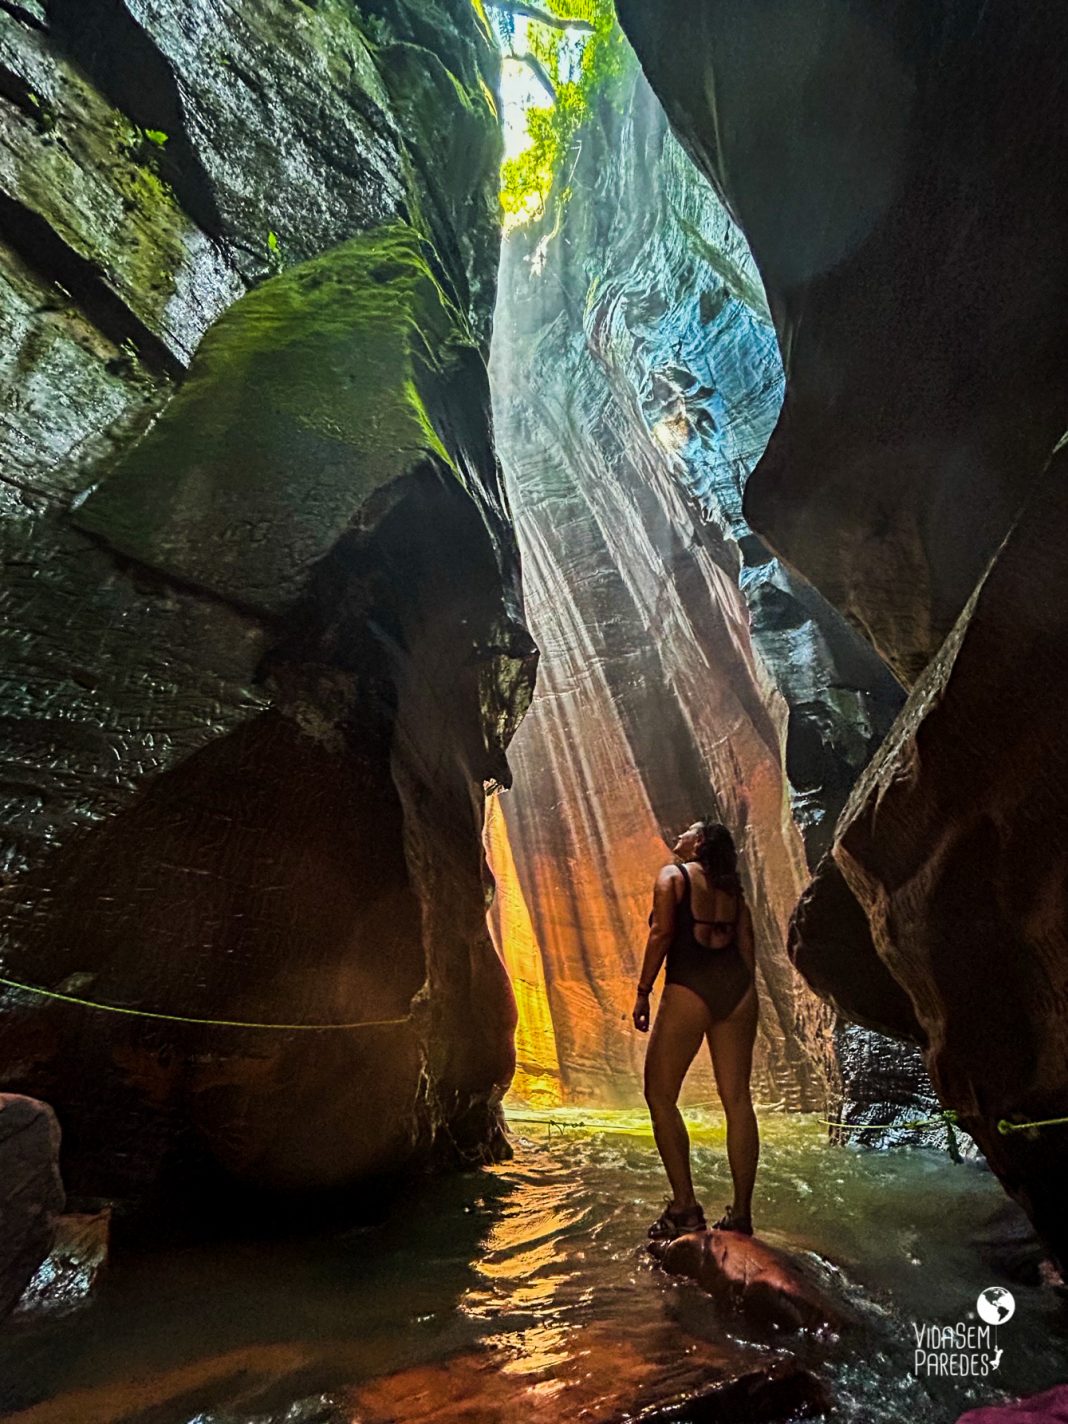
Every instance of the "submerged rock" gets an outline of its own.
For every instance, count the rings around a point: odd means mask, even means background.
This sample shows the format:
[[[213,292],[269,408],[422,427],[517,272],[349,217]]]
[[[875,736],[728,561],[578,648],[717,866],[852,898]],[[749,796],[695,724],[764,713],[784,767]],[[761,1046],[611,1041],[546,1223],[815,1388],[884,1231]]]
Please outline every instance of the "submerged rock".
[[[86,1304],[108,1262],[111,1210],[105,1209],[94,1213],[64,1214],[57,1218],[54,1239],[48,1255],[41,1263],[23,1292],[15,1312],[17,1317],[44,1312],[54,1315],[67,1312]]]
[[[0,1093],[0,1319],[9,1314],[54,1243],[58,1213],[62,1212],[65,1196],[58,1168],[60,1133],[54,1112],[47,1104],[23,1096]]]
[[[1005,1279],[1029,1286],[1045,1285],[1057,1289],[1064,1289],[1064,1282],[1056,1266],[1047,1257],[1047,1253],[1027,1216],[1013,1200],[1004,1199],[981,1227],[970,1236],[969,1242],[977,1251],[982,1260]]]
[[[644,1345],[608,1336],[602,1328],[591,1326],[582,1332],[582,1350],[560,1365],[547,1358],[539,1369],[531,1363],[519,1375],[504,1368],[496,1350],[473,1351],[376,1380],[351,1394],[360,1424],[459,1424],[459,1420],[477,1420],[479,1424],[521,1424],[531,1420],[562,1424],[581,1418],[589,1424],[613,1424],[622,1419],[649,1421],[692,1420],[705,1424],[733,1424],[736,1420],[773,1421],[821,1415],[832,1403],[827,1388],[816,1376],[793,1361],[767,1355],[746,1369],[716,1357],[716,1347],[694,1340],[685,1360],[667,1357],[657,1331]]]
[[[825,1295],[790,1255],[754,1236],[712,1229],[683,1235],[665,1245],[653,1243],[650,1248],[668,1272],[689,1277],[727,1309],[743,1314],[752,1325],[789,1333],[807,1329],[818,1334],[839,1335],[849,1321],[845,1312]]]

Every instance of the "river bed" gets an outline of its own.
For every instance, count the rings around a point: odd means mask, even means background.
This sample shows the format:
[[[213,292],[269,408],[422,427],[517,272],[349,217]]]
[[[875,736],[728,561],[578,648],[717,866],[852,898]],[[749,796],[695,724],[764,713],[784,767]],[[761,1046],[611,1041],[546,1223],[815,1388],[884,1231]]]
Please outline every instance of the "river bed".
[[[644,1250],[645,1230],[667,1195],[644,1113],[564,1110],[541,1114],[516,1106],[510,1117],[515,1158],[493,1167],[417,1183],[376,1224],[267,1241],[254,1239],[116,1254],[93,1301],[72,1315],[11,1325],[0,1336],[0,1409],[18,1424],[432,1424],[503,1424],[607,1419],[684,1407],[708,1379],[756,1368],[773,1356],[796,1360],[827,1380],[837,1403],[832,1417],[855,1424],[948,1423],[975,1403],[1041,1389],[1068,1377],[1068,1308],[1054,1290],[1007,1281],[972,1241],[1006,1212],[1004,1192],[986,1169],[930,1148],[873,1151],[828,1145],[825,1128],[811,1115],[762,1113],[762,1157],[753,1217],[759,1236],[821,1267],[861,1322],[837,1344],[770,1336],[718,1310],[694,1284],[665,1276]],[[1000,1367],[986,1378],[920,1378],[914,1372],[914,1324],[973,1322],[980,1290],[1008,1283],[1017,1303],[1012,1320],[998,1328]],[[689,1109],[696,1182],[711,1220],[730,1199],[722,1119],[714,1112]]]

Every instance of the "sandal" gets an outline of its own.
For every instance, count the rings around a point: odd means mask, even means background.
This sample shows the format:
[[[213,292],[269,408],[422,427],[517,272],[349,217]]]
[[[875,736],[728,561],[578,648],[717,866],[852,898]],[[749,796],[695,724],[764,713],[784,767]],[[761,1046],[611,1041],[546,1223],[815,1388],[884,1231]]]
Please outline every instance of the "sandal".
[[[753,1232],[751,1217],[734,1216],[732,1205],[728,1205],[723,1216],[713,1223],[713,1229],[734,1232],[741,1234],[752,1236]]]
[[[649,1227],[648,1236],[654,1240],[672,1240],[681,1235],[707,1230],[707,1225],[702,1207],[698,1204],[679,1212],[673,1211],[669,1203],[659,1218]]]

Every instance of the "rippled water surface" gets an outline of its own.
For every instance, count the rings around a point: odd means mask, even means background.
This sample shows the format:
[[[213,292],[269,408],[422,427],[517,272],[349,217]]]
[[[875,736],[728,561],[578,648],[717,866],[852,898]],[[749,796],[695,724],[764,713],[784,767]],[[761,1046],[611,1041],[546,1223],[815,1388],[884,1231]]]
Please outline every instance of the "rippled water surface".
[[[552,1125],[517,1107],[512,1122],[515,1159],[497,1167],[421,1183],[378,1226],[273,1242],[251,1241],[117,1257],[96,1300],[68,1318],[10,1328],[0,1336],[3,1416],[33,1424],[276,1424],[334,1424],[387,1419],[475,1424],[510,1421],[602,1419],[687,1398],[711,1374],[749,1369],[773,1352],[797,1358],[828,1380],[839,1403],[833,1417],[865,1424],[904,1420],[949,1422],[973,1404],[1068,1379],[1068,1310],[1050,1289],[1012,1284],[1017,1313],[998,1331],[1002,1365],[988,1380],[919,1380],[912,1372],[913,1322],[974,1321],[977,1292],[1003,1280],[971,1242],[1006,1200],[988,1171],[929,1149],[872,1152],[831,1147],[815,1119],[771,1114],[762,1116],[762,1160],[754,1212],[757,1231],[775,1246],[827,1260],[834,1288],[858,1310],[861,1323],[837,1345],[772,1338],[717,1310],[694,1284],[665,1277],[643,1250],[645,1230],[667,1195],[643,1114],[555,1112]],[[690,1111],[696,1179],[710,1215],[730,1198],[721,1121],[713,1114]]]

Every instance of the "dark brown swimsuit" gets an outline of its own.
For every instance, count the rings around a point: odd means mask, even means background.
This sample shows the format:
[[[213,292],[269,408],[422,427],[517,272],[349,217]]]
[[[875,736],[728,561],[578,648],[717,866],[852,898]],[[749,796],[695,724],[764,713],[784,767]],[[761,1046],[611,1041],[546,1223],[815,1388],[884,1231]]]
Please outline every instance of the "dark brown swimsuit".
[[[742,901],[741,893],[736,894],[734,921],[698,921],[692,911],[690,878],[685,865],[680,865],[684,879],[684,892],[676,908],[675,931],[666,956],[665,982],[682,984],[697,993],[708,1007],[714,1021],[725,1019],[741,1002],[753,981],[753,976],[738,944],[737,927]],[[723,946],[712,946],[701,943],[694,934],[694,925],[700,923],[722,931],[732,930],[731,938]]]

